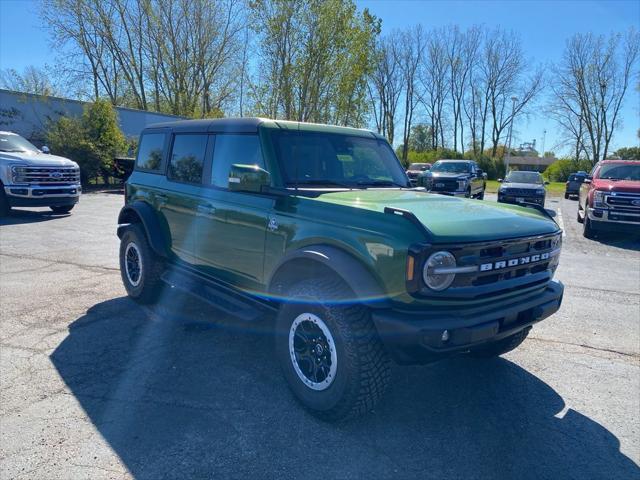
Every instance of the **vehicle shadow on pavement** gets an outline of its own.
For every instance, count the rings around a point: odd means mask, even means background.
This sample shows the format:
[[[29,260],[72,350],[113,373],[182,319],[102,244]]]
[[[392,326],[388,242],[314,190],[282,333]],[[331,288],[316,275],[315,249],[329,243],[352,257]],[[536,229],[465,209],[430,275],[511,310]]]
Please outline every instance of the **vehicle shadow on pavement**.
[[[598,242],[605,245],[626,250],[640,251],[640,235],[618,233],[598,232],[592,241]]]
[[[269,323],[240,325],[190,298],[170,291],[158,307],[141,308],[127,298],[117,298],[95,305],[69,326],[69,334],[51,355],[51,361],[96,428],[136,479],[182,478],[522,478],[639,478],[639,467],[620,452],[618,438],[599,424],[571,408],[564,413],[564,401],[550,386],[517,365],[504,359],[480,362],[459,358],[428,366],[395,368],[392,389],[374,413],[346,424],[328,424],[317,420],[299,407],[288,390],[273,357]],[[205,323],[207,319],[216,319],[216,324]]]
[[[0,226],[7,225],[14,225],[43,222],[56,219],[57,218],[61,218],[68,217],[72,213],[61,214],[57,214],[51,211],[40,211],[12,209],[9,215],[0,219]]]

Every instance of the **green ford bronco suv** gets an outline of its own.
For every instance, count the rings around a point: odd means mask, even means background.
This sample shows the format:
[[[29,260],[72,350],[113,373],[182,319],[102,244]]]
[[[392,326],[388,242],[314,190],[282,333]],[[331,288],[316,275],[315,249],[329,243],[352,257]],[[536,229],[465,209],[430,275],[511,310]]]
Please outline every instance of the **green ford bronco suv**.
[[[389,378],[390,358],[401,364],[424,363],[461,353],[479,357],[497,356],[518,347],[534,324],[560,309],[564,285],[551,279],[558,265],[562,231],[540,206],[522,207],[428,194],[423,188],[413,188],[392,149],[383,137],[365,130],[273,120],[233,119],[183,121],[152,126],[142,132],[135,168],[126,185],[126,202],[118,218],[122,280],[129,296],[143,304],[161,300],[165,283],[185,290],[234,315],[238,322],[252,322],[275,317],[275,353],[290,387],[301,403],[322,419],[339,420],[368,411],[382,395]]]

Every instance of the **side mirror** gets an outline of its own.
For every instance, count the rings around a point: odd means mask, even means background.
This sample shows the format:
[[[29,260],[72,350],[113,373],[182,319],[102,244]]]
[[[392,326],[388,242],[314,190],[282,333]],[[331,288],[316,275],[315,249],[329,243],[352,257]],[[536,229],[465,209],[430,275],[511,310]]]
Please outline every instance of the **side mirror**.
[[[229,189],[233,191],[239,191],[260,193],[265,186],[269,186],[270,182],[270,175],[267,171],[255,165],[232,164],[229,175]]]
[[[500,183],[504,182],[503,181],[502,177],[501,179],[500,177],[497,181]]]
[[[544,185],[548,185],[551,183],[548,181],[544,181]]]
[[[476,172],[478,176],[482,176],[483,174],[483,170],[478,168],[477,170],[476,168]]]
[[[44,145],[41,149],[42,153],[47,154],[51,153],[50,152],[50,150],[48,146]]]
[[[587,176],[583,181],[584,184],[590,184],[592,182],[592,178],[591,176]]]

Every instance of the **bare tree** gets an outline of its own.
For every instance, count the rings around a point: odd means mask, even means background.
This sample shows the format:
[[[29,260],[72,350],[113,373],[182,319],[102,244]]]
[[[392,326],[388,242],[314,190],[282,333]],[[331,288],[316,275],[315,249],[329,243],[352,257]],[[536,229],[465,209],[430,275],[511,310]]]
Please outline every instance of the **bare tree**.
[[[216,115],[231,98],[239,64],[242,0],[42,0],[42,15],[57,44],[72,46],[82,57],[81,65],[87,65],[93,85],[93,98],[108,96],[112,103],[129,105],[142,109],[152,108],[181,115],[196,116]]]
[[[447,60],[449,64],[450,95],[453,119],[453,149],[458,151],[458,132],[459,134],[459,144],[462,151],[464,151],[464,128],[465,124],[463,115],[465,94],[470,88],[470,80],[480,46],[481,36],[479,27],[474,26],[463,32],[456,26],[450,28],[447,34]]]
[[[447,53],[443,29],[439,29],[429,33],[426,41],[420,77],[421,90],[420,95],[420,100],[424,107],[431,127],[433,149],[445,146],[444,138],[445,134],[444,129],[445,122],[444,117],[445,102],[448,94],[449,78],[450,72],[447,60]]]
[[[372,109],[375,125],[378,132],[386,137],[389,142],[393,144],[395,135],[396,113],[403,87],[403,78],[397,55],[397,49],[394,42],[399,38],[395,35],[380,39],[377,44],[375,58],[375,63],[369,78],[368,85],[369,96],[372,104]]]
[[[634,69],[637,63],[640,47],[640,36],[636,30],[631,29],[625,35],[613,34],[607,38],[590,34],[576,34],[567,43],[562,60],[555,68],[556,73],[553,88],[554,98],[551,106],[554,118],[570,137],[575,141],[577,158],[581,152],[590,152],[591,161],[594,163],[606,158],[614,132],[619,126],[619,112],[630,82],[637,73]]]
[[[53,84],[50,76],[46,69],[41,69],[34,66],[27,66],[21,73],[14,69],[7,69],[0,71],[0,87],[5,89],[38,95],[48,96],[61,94],[58,86]]]
[[[419,96],[417,92],[418,84],[419,68],[422,61],[425,39],[424,30],[420,24],[399,35],[398,46],[401,52],[397,55],[402,74],[403,83],[404,83],[403,139],[402,160],[406,163],[408,154],[409,142],[409,138],[411,131],[414,113],[418,102]]]

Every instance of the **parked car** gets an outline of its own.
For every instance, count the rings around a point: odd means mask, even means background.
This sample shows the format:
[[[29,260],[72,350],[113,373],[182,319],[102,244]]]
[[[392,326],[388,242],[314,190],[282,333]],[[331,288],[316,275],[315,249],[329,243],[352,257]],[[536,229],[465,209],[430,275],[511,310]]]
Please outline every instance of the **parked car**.
[[[514,171],[508,173],[505,179],[498,179],[502,184],[498,191],[498,202],[505,203],[519,204],[530,203],[544,206],[546,195],[545,185],[547,184],[539,172],[531,171]]]
[[[453,160],[443,159],[434,163],[431,169],[419,175],[417,185],[425,187],[430,192],[454,196],[483,199],[486,187],[487,176],[479,167],[475,161],[467,160]]]
[[[608,232],[619,231],[640,234],[640,161],[624,160],[605,160],[598,163],[590,176],[586,177],[580,189],[578,205],[577,220],[583,224],[583,235],[587,238],[592,238],[596,232],[604,231]]]
[[[8,215],[12,207],[48,207],[55,213],[69,213],[78,201],[81,193],[80,172],[79,166],[74,162],[66,158],[50,154],[46,146],[40,150],[27,140],[16,133],[5,131],[0,131],[0,217]]]
[[[410,180],[412,185],[417,185],[417,179],[420,174],[430,169],[432,165],[431,163],[411,163],[406,173]]]
[[[265,312],[275,312],[275,355],[293,393],[304,406],[324,419],[337,420],[368,412],[382,395],[389,380],[389,358],[403,364],[428,362],[458,354],[492,358],[515,348],[524,341],[533,325],[559,310],[564,286],[552,279],[558,265],[562,231],[544,211],[438,196],[410,186],[405,172],[388,142],[380,135],[359,129],[273,120],[244,118],[182,121],[149,127],[142,132],[135,168],[126,185],[125,205],[119,214],[120,264],[123,285],[131,298],[142,303],[162,301],[163,282],[196,295],[247,324],[261,320]]]
[[[579,195],[580,187],[587,176],[587,172],[578,172],[570,174],[566,183],[565,190],[564,198],[568,199],[572,196],[578,197]]]

